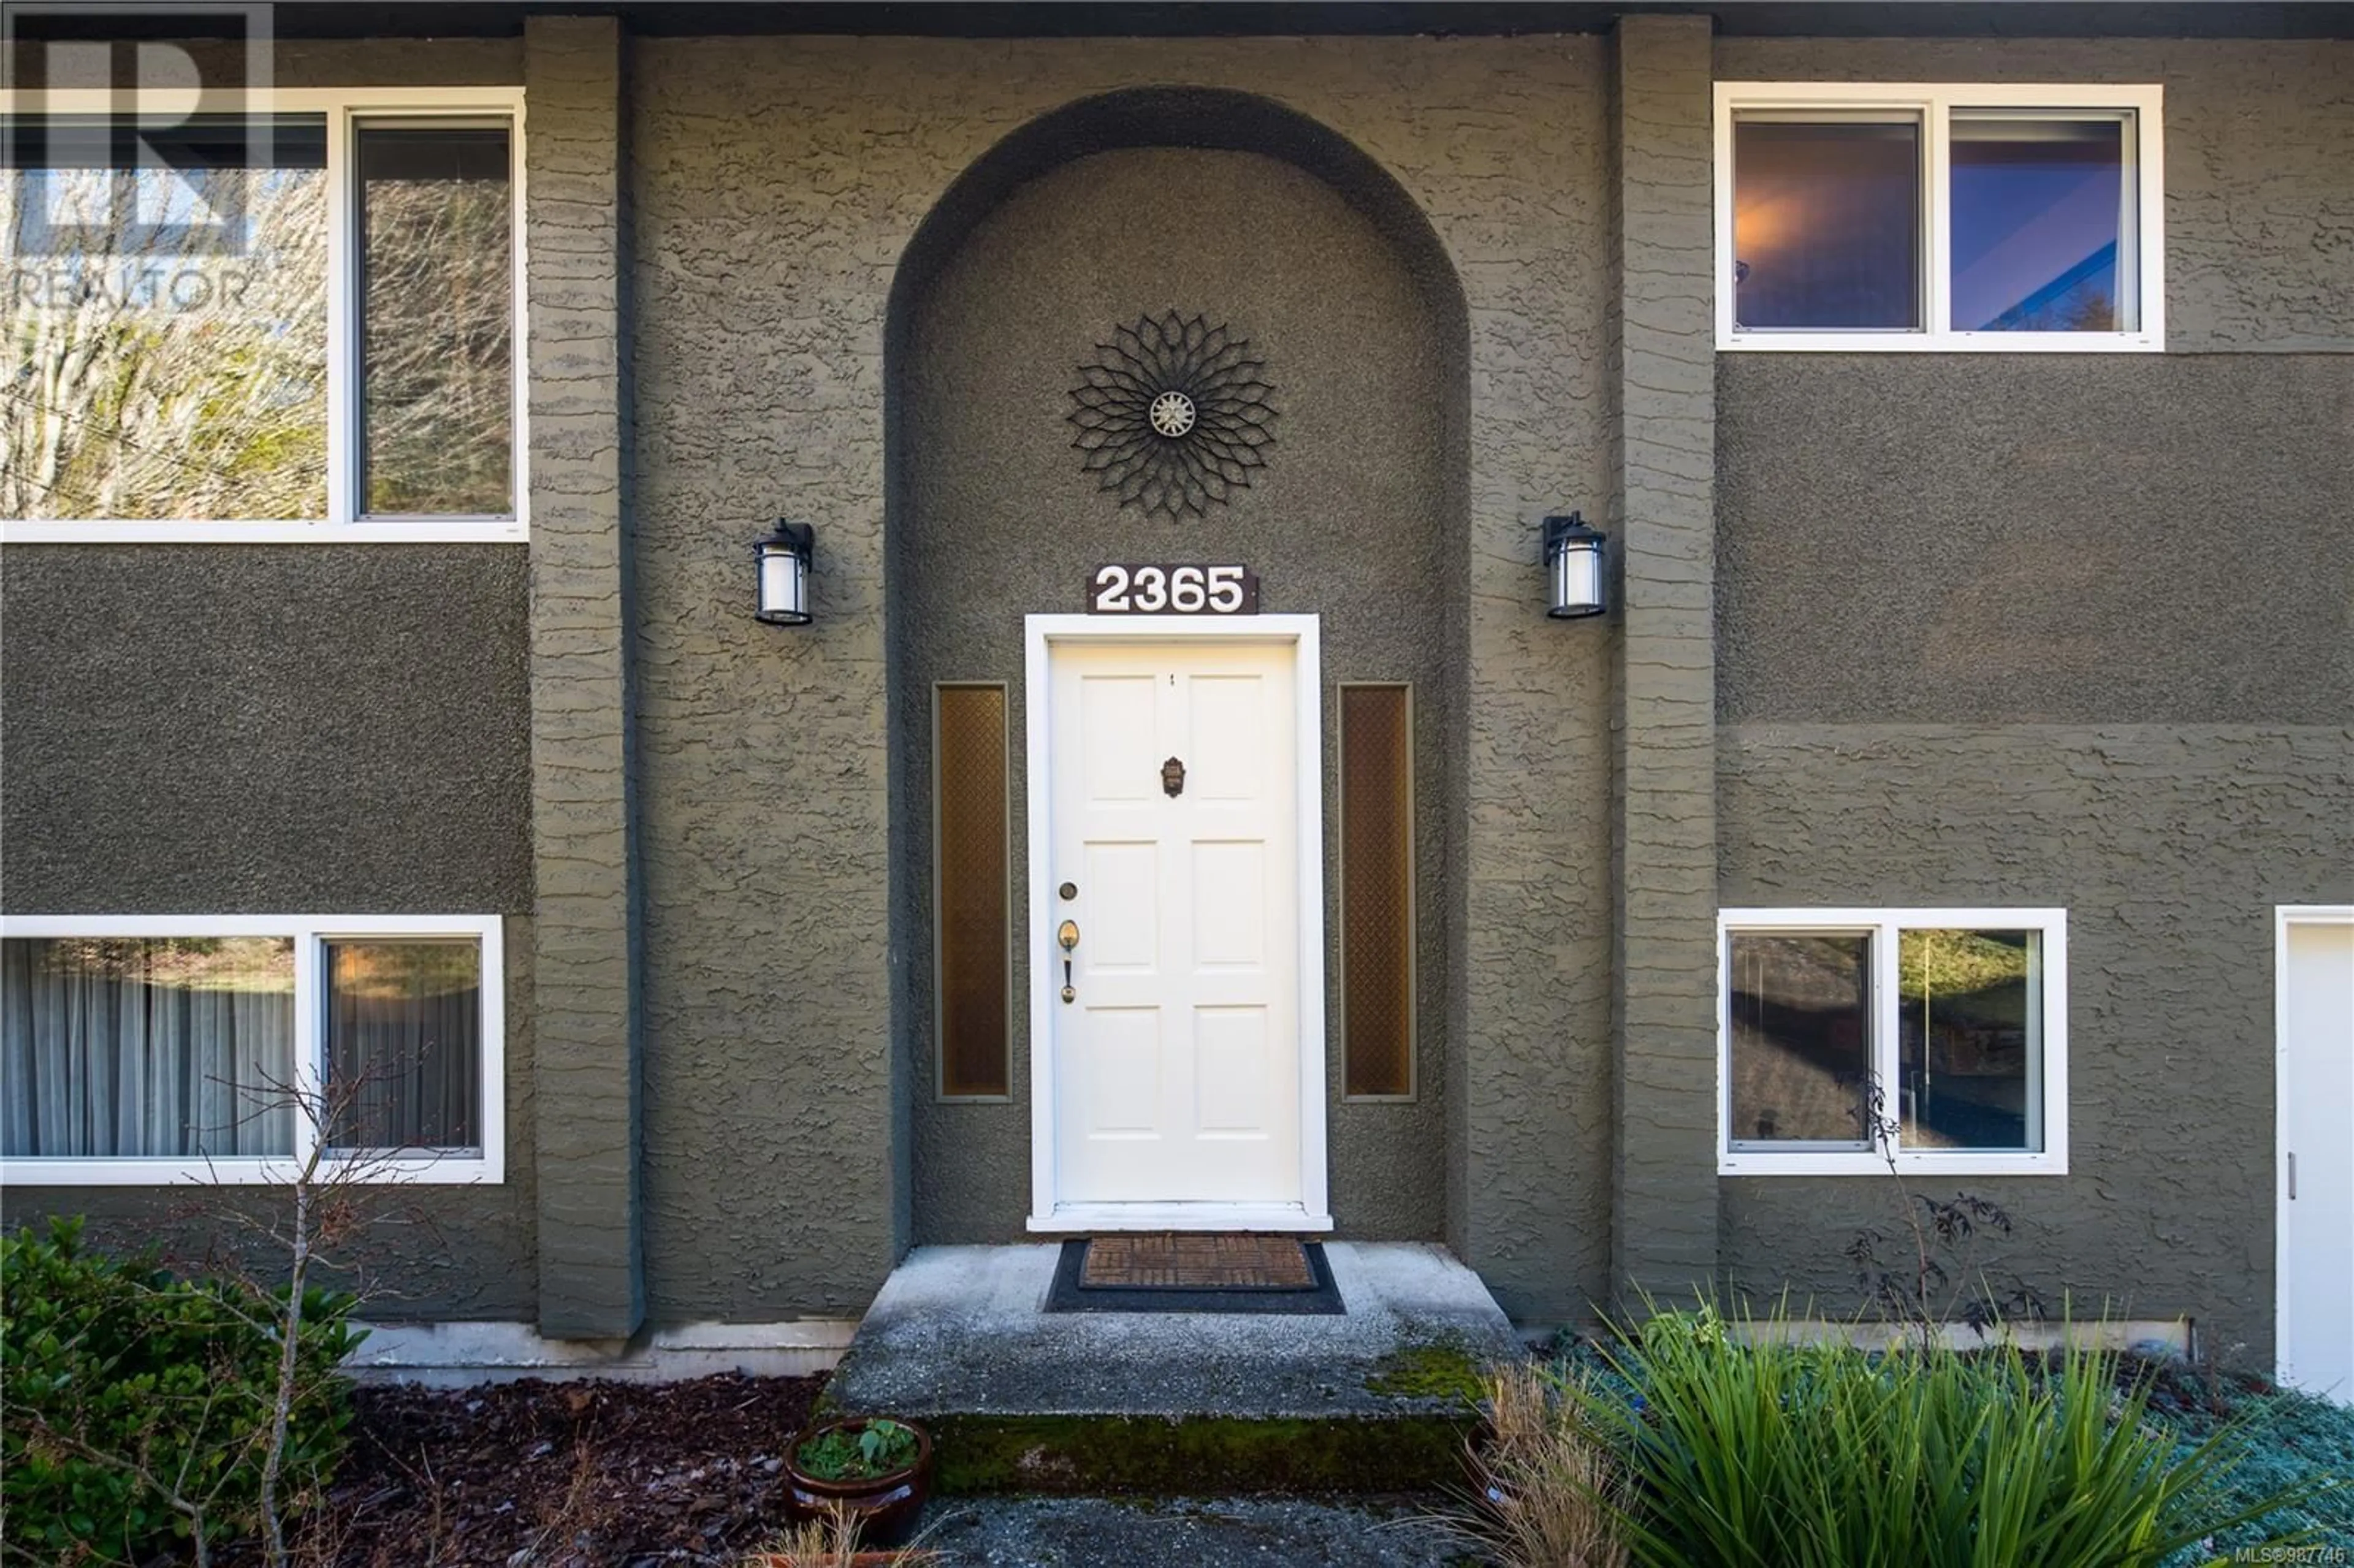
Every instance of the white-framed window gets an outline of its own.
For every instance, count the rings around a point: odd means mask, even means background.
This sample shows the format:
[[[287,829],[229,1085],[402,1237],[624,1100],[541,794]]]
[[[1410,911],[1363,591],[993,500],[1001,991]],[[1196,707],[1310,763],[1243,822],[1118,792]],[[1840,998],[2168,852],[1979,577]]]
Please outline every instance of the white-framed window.
[[[1722,910],[1719,920],[1719,1171],[1723,1174],[1825,1175],[1886,1171],[1964,1174],[2066,1173],[2066,911],[2049,908],[1755,908]]]
[[[2162,89],[2157,85],[1791,83],[1721,81],[1715,86],[1716,334],[1719,349],[1805,351],[2156,352],[2164,349]]]
[[[519,87],[296,90],[205,95],[192,105],[105,90],[0,90],[0,217],[8,286],[0,363],[0,543],[223,543],[519,541],[526,537],[523,92]]]
[[[27,1185],[139,1185],[186,1182],[260,1183],[290,1180],[324,1139],[326,1160],[355,1162],[367,1181],[495,1184],[504,1177],[504,1025],[502,923],[497,916],[0,916],[0,1182]]]

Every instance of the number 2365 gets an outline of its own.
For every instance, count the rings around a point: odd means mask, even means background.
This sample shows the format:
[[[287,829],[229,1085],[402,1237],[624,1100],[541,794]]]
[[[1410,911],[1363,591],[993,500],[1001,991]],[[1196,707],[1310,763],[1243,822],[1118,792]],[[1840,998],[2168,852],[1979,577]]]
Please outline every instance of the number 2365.
[[[1091,613],[1237,614],[1255,609],[1257,582],[1244,566],[1141,566],[1107,565],[1098,568],[1090,579],[1088,607]]]

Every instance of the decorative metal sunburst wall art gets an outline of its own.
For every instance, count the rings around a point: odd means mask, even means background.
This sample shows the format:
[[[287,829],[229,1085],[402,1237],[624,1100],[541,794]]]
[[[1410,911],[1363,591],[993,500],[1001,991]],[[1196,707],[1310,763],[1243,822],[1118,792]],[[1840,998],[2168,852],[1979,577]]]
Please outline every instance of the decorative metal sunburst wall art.
[[[1120,503],[1178,517],[1204,514],[1212,503],[1226,503],[1235,490],[1248,487],[1273,437],[1272,386],[1263,378],[1265,366],[1228,327],[1172,312],[1118,327],[1093,361],[1079,367],[1085,380],[1069,393],[1076,406],[1068,418],[1079,431],[1073,445],[1084,453],[1084,470],[1098,474],[1100,489],[1116,493]]]

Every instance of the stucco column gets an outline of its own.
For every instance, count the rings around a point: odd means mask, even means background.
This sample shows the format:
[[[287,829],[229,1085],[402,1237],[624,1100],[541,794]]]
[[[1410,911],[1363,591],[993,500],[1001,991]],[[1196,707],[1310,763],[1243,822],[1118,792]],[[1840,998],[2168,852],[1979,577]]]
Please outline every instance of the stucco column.
[[[622,37],[613,18],[531,16],[525,21],[527,314],[530,349],[531,687],[537,1019],[535,1062],[540,1330],[557,1338],[628,1337],[645,1314],[641,1260],[639,980],[627,555],[626,238]]]
[[[1614,1007],[1617,1055],[1612,1256],[1614,1289],[1681,1297],[1714,1274],[1719,1227],[1714,1152],[1715,1002],[1714,648],[1712,621],[1714,423],[1712,236],[1712,35],[1706,16],[1638,16],[1619,20],[1613,79],[1617,159],[1612,190],[1617,308],[1611,341],[1617,408],[1612,529],[1622,567],[1615,790],[1616,927]]]

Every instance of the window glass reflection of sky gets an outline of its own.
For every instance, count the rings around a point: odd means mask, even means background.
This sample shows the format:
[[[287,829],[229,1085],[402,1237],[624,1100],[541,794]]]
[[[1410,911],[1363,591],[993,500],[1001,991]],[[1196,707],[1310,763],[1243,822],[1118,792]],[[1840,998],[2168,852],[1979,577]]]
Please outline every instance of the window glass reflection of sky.
[[[2133,323],[2119,298],[2117,268],[2123,190],[2123,123],[2119,122],[1956,117],[1952,128],[1952,325],[1962,331],[2130,331]]]

